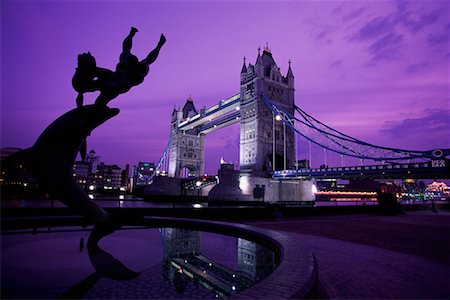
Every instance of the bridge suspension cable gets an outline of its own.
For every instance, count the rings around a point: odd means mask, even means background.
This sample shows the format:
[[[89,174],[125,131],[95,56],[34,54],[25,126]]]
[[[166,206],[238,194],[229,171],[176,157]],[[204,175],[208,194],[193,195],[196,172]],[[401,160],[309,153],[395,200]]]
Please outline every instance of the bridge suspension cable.
[[[169,154],[170,144],[170,138],[165,149],[157,165],[156,166],[155,171],[152,176],[152,179],[155,175],[159,175],[161,172],[169,170],[168,169]]]
[[[439,149],[427,151],[418,151],[384,147],[371,144],[352,137],[330,127],[314,118],[295,105],[295,111],[300,115],[300,119],[282,109],[273,101],[262,94],[262,100],[274,114],[280,118],[285,124],[295,132],[310,142],[331,151],[343,155],[363,159],[367,159],[377,161],[391,161],[389,162],[418,159],[438,159],[450,155],[450,149]],[[295,123],[299,125],[299,129],[295,127]]]

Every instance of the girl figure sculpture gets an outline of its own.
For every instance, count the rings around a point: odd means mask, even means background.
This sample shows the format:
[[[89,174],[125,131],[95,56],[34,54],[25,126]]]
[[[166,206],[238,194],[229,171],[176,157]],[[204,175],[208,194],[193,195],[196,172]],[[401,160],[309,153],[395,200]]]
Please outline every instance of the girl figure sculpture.
[[[78,93],[76,101],[78,107],[83,106],[83,94],[86,92],[100,91],[100,94],[96,100],[94,105],[101,106],[106,106],[108,103],[119,95],[127,92],[134,86],[142,83],[149,70],[149,65],[153,63],[157,58],[160,50],[166,41],[165,35],[161,34],[160,39],[156,47],[149,53],[145,59],[139,61],[137,57],[131,53],[132,43],[132,39],[138,30],[132,26],[129,34],[124,40],[121,54],[115,71],[97,67],[95,59],[89,52],[78,55],[78,66],[72,80],[72,84],[74,88]]]

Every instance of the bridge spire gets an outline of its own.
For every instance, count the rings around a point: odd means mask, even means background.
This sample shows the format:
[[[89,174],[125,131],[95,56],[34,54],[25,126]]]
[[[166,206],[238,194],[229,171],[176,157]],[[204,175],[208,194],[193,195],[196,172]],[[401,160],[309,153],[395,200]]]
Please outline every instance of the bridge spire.
[[[241,74],[244,73],[248,72],[247,71],[246,62],[246,58],[244,55],[243,60],[243,65],[241,70]]]
[[[294,78],[294,77],[291,67],[291,62],[290,58],[288,62],[289,66],[288,71],[286,77],[289,78]]]
[[[264,52],[270,53],[271,55],[271,51],[269,47],[269,43],[267,42],[266,41],[266,46],[264,48]]]

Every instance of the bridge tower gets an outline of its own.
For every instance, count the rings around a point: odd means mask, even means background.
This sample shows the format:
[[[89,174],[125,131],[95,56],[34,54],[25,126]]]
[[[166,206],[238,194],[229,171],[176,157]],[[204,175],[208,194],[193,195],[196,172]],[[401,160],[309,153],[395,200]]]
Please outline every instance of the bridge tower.
[[[170,140],[170,149],[169,168],[168,175],[171,177],[182,177],[184,172],[189,176],[193,176],[198,177],[204,175],[204,134],[200,134],[196,129],[179,130],[178,125],[182,122],[188,121],[193,116],[198,114],[193,102],[193,100],[190,96],[181,110],[174,109],[172,113]]]
[[[256,63],[246,65],[245,59],[240,75],[240,114],[241,118],[240,137],[240,165],[241,171],[263,174],[276,170],[284,169],[286,161],[286,169],[293,169],[295,162],[295,143],[293,131],[289,127],[284,127],[282,122],[276,120],[272,113],[263,102],[262,95],[266,96],[276,103],[279,107],[294,115],[294,76],[290,64],[286,76],[283,76],[274,60],[270,50],[266,45],[261,56],[259,48]],[[275,166],[273,166],[273,149],[275,149]]]

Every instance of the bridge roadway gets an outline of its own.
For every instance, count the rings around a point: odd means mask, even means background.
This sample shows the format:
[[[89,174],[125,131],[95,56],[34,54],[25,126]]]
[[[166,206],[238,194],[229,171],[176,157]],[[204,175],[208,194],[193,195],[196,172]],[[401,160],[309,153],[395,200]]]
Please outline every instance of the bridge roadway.
[[[197,114],[189,118],[185,121],[180,123],[178,126],[178,130],[190,130],[196,128],[198,129],[200,133],[206,134],[213,131],[226,126],[239,122],[240,116],[240,94],[236,94],[231,97],[221,101],[217,104],[207,109],[202,110]]]
[[[385,179],[404,179],[408,178],[427,179],[450,179],[450,159],[440,159],[426,162],[403,164],[390,164],[380,165],[358,166],[323,168],[316,168],[292,170],[285,170],[275,171],[272,175],[273,178],[282,179],[352,179],[358,178]]]

